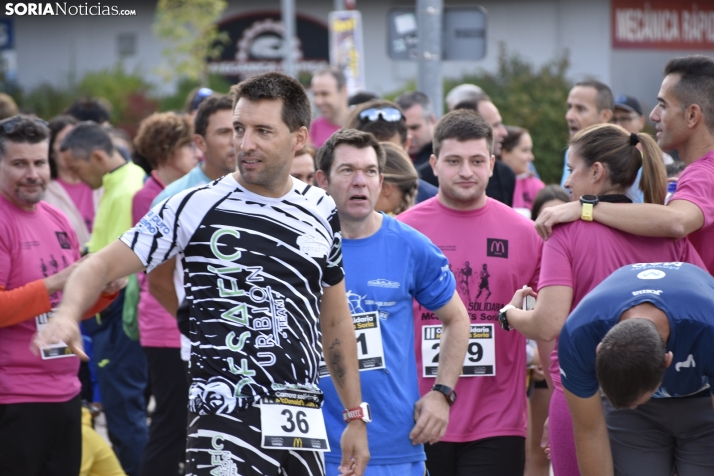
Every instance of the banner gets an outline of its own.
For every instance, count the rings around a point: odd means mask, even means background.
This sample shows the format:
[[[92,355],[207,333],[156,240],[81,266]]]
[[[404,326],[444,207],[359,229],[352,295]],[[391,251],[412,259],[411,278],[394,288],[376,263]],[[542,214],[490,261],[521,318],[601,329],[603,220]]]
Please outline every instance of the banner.
[[[642,0],[612,0],[612,48],[643,49],[689,50],[714,50],[714,0]]]
[[[365,89],[364,50],[363,46],[361,12],[352,10],[350,11],[332,11],[328,17],[328,23],[330,42],[330,64],[341,69],[346,77],[348,94],[350,95]]]

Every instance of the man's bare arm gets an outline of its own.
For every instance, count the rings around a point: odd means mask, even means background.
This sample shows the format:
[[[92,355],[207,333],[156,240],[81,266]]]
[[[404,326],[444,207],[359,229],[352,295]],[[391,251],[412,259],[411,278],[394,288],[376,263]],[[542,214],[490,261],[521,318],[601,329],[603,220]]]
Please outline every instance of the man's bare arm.
[[[34,344],[37,348],[63,341],[80,357],[86,359],[86,355],[82,349],[82,340],[78,325],[85,311],[95,302],[106,285],[111,282],[143,270],[143,264],[134,252],[125,244],[119,240],[115,240],[105,248],[91,255],[80,264],[67,280],[60,305],[47,326],[35,337]]]
[[[614,476],[614,468],[603,407],[599,392],[591,397],[584,399],[576,396],[567,390],[564,390],[572,418],[578,463],[581,476]]]
[[[593,220],[617,229],[637,235],[681,238],[701,228],[704,223],[704,217],[700,208],[691,202],[684,200],[674,200],[666,206],[654,204],[628,204],[598,203],[593,209]],[[536,221],[536,230],[546,240],[552,233],[552,227],[558,224],[570,222],[580,219],[581,207],[580,202],[573,202],[566,204],[560,205],[543,210]]]
[[[458,294],[455,292],[447,304],[434,312],[443,324],[440,342],[439,364],[435,383],[454,388],[461,373],[468,344],[470,328],[470,322],[468,314]],[[438,442],[444,435],[448,426],[450,406],[443,394],[431,390],[415,404],[415,417],[416,423],[409,436],[414,445],[428,442],[432,444]]]
[[[325,361],[341,401],[345,408],[356,408],[362,401],[357,355],[357,347],[354,326],[346,297],[344,280],[339,283],[324,289],[320,312],[320,325],[322,333],[323,352]],[[367,440],[365,423],[360,420],[353,420],[347,426],[341,438],[342,455],[341,468],[344,474],[362,475],[370,458]]]
[[[152,272],[147,275],[149,292],[159,303],[165,310],[175,318],[179,304],[174,284],[173,278],[176,262],[176,258],[174,257],[155,268]]]

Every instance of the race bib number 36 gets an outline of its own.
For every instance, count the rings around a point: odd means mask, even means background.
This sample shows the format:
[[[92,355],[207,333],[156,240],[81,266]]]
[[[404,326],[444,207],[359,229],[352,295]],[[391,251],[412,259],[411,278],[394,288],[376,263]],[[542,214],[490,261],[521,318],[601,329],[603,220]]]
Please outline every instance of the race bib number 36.
[[[496,376],[495,344],[495,333],[494,324],[481,324],[477,325],[471,324],[470,329],[470,334],[467,351],[462,370],[461,377]],[[422,357],[423,377],[436,377],[437,373],[440,353],[440,342],[442,326],[436,325],[434,326],[423,326],[422,331],[421,351]]]
[[[318,407],[288,405],[263,400],[260,405],[261,417],[262,448],[271,449],[321,451],[330,451],[322,410]]]
[[[352,315],[357,345],[359,370],[373,370],[385,368],[385,362],[379,315],[377,311],[359,313]],[[319,374],[321,378],[329,375],[324,359],[320,362]]]

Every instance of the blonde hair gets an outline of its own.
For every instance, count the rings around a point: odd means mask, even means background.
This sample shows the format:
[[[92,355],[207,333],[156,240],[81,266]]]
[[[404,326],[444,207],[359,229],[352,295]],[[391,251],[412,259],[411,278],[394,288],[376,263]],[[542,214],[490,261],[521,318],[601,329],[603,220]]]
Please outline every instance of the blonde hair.
[[[392,213],[396,215],[405,211],[414,205],[418,190],[419,179],[418,174],[411,160],[403,148],[389,142],[380,142],[386,154],[386,163],[383,171],[384,181],[393,184],[398,187],[402,194],[402,198],[400,204]]]
[[[620,126],[612,124],[598,124],[589,127],[577,133],[570,141],[570,148],[587,163],[588,168],[597,162],[603,163],[609,173],[609,179],[612,184],[628,188],[632,186],[635,180],[639,169],[642,168],[642,177],[640,183],[640,189],[644,194],[644,202],[649,203],[663,204],[666,195],[667,183],[667,176],[662,154],[660,149],[652,137],[645,133],[630,133]],[[642,152],[635,146],[641,144]]]

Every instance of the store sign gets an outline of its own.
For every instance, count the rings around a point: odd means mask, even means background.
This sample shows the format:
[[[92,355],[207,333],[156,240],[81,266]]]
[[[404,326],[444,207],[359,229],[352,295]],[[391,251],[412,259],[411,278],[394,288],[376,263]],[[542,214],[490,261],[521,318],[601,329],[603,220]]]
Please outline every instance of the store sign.
[[[230,39],[228,44],[224,46],[221,57],[209,63],[209,71],[235,81],[239,81],[248,77],[272,71],[282,71],[284,54],[284,31],[280,11],[263,11],[261,12],[235,16],[218,24],[219,31],[226,32]],[[329,61],[328,30],[324,24],[297,14],[296,23],[296,36],[291,54],[298,73],[311,73],[327,65]]]
[[[714,50],[714,0],[679,0],[675,2],[668,0],[612,0],[612,34],[613,48],[644,49],[699,50]]]
[[[328,16],[328,20],[330,36],[330,64],[340,69],[346,77],[348,93],[351,95],[365,88],[364,55],[361,12],[353,11],[333,11]]]

